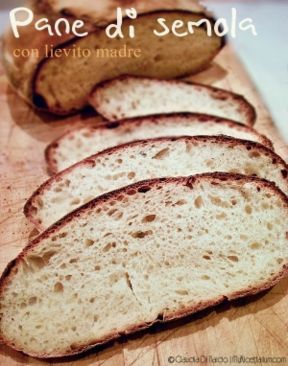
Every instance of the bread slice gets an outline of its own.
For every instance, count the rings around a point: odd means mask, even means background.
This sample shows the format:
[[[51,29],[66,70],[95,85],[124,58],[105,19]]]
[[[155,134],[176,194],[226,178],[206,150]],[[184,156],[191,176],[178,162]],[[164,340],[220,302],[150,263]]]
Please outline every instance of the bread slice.
[[[150,326],[154,323],[176,319],[222,302],[257,293],[273,286],[288,274],[288,247],[287,243],[288,205],[287,197],[270,182],[250,177],[237,176],[229,174],[210,174],[187,178],[172,178],[148,181],[133,185],[98,198],[63,219],[28,245],[18,257],[9,265],[2,278],[0,286],[1,312],[0,329],[2,341],[20,351],[36,357],[55,357],[79,353],[94,346]]]
[[[104,83],[96,87],[90,98],[90,104],[103,116],[110,121],[147,115],[165,113],[188,112],[201,113],[208,114],[237,121],[247,125],[254,125],[256,118],[256,112],[252,105],[243,97],[231,92],[209,86],[175,80],[169,81],[155,79],[126,76],[110,81]]]
[[[134,142],[109,149],[88,158],[53,177],[42,185],[27,202],[24,209],[25,215],[41,230],[45,229],[72,211],[99,195],[145,179],[156,178],[168,176],[187,176],[207,172],[230,172],[256,176],[275,182],[287,195],[288,191],[287,166],[283,160],[270,150],[259,144],[233,138],[200,136],[196,137],[161,138]]]
[[[254,141],[261,143],[269,148],[273,148],[271,141],[251,128],[232,121],[212,116],[193,114],[183,114],[161,115],[124,120],[109,124],[95,127],[86,127],[73,130],[69,132],[49,145],[46,150],[46,158],[48,169],[51,174],[55,174],[84,159],[105,149],[121,144],[131,142],[135,140],[169,136],[178,136],[185,135],[189,136],[198,135],[225,135],[242,139]]]

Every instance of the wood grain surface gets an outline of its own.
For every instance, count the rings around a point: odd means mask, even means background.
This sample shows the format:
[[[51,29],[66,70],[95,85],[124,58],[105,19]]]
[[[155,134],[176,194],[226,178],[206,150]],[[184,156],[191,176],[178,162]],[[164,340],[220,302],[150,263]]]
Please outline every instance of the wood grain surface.
[[[229,304],[224,304],[213,309],[167,325],[157,325],[152,329],[93,351],[80,357],[58,361],[46,362],[30,358],[14,351],[5,346],[0,346],[0,366],[33,365],[51,364],[73,366],[103,365],[112,366],[165,366],[178,363],[169,363],[168,356],[190,357],[197,356],[229,357],[234,355],[251,357],[255,356],[270,357],[287,357],[286,361],[279,364],[288,365],[288,278],[268,292],[259,296]],[[36,188],[48,177],[43,154],[45,146],[54,139],[70,129],[80,125],[100,123],[101,119],[89,112],[63,119],[37,113],[23,102],[8,85],[2,67],[0,66],[0,208],[0,272],[37,233],[25,218],[22,211],[25,201]],[[244,95],[256,107],[258,116],[256,129],[273,140],[277,152],[287,161],[288,155],[288,148],[282,140],[258,94],[232,50],[227,45],[210,69],[196,76],[192,80],[222,87]],[[220,365],[212,360],[204,362],[200,365]],[[276,365],[272,362],[257,363],[257,365]],[[198,364],[190,362],[185,364]]]

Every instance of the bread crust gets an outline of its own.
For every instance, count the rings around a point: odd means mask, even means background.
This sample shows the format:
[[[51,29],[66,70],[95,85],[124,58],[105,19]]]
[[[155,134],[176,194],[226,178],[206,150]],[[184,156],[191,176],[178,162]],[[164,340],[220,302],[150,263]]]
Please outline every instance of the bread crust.
[[[275,163],[283,166],[282,174],[284,179],[288,182],[288,166],[283,159],[271,150],[256,142],[243,140],[222,136],[182,136],[178,137],[163,137],[145,140],[139,140],[120,145],[107,149],[89,157],[75,164],[61,172],[53,176],[45,182],[33,193],[24,206],[24,214],[30,222],[31,222],[41,231],[45,230],[34,215],[34,204],[38,197],[56,181],[56,182],[60,180],[76,168],[82,166],[95,166],[95,162],[99,157],[116,153],[120,150],[124,150],[132,146],[143,146],[152,142],[161,142],[181,141],[186,141],[195,144],[208,141],[217,144],[224,144],[229,147],[237,146],[243,146],[250,150],[255,149],[260,152],[260,153],[270,157]]]
[[[238,185],[248,183],[256,184],[257,190],[265,189],[271,192],[272,195],[278,197],[283,203],[284,208],[288,210],[288,197],[272,183],[263,179],[236,174],[224,173],[209,173],[207,174],[201,174],[189,177],[167,178],[163,178],[144,181],[126,187],[103,195],[93,200],[66,216],[37,237],[26,246],[18,256],[18,257],[9,264],[0,279],[0,298],[4,294],[6,286],[12,281],[14,276],[17,272],[18,266],[26,255],[43,240],[54,234],[64,226],[76,219],[86,212],[104,204],[110,200],[121,200],[121,196],[138,192],[146,192],[155,186],[162,186],[168,183],[173,183],[176,185],[184,185],[193,190],[195,184],[200,181],[208,181],[212,184],[218,185],[222,185],[226,183]],[[229,301],[249,295],[254,295],[270,288],[279,282],[280,280],[288,275],[288,263],[285,263],[280,272],[276,274],[269,280],[263,282],[258,285],[224,296],[217,297],[206,302],[201,302],[189,308],[158,315],[156,319],[148,323],[138,324],[130,328],[109,334],[103,338],[94,340],[85,345],[75,344],[72,348],[60,354],[44,354],[26,353],[37,358],[56,358],[69,356],[78,354],[111,341],[117,339],[123,335],[128,335],[150,327],[156,322],[164,323],[170,321],[188,316],[201,310],[212,307],[227,300]],[[1,333],[0,341],[17,350],[23,352],[24,350],[3,337]]]
[[[222,100],[231,98],[239,104],[240,108],[245,114],[247,118],[247,125],[252,126],[256,123],[257,115],[255,107],[242,95],[228,91],[224,89],[215,87],[210,85],[206,85],[185,80],[167,80],[163,79],[146,77],[136,76],[133,75],[132,78],[142,80],[151,80],[156,81],[163,84],[176,85],[180,86],[184,84],[189,85],[193,85],[198,86],[207,90],[208,92],[213,94],[213,98]],[[124,75],[115,79],[109,80],[105,82],[99,83],[91,94],[92,99],[93,94],[99,92],[103,89],[108,86],[113,88],[113,84],[119,81],[124,82],[128,80],[132,77],[129,75]],[[112,122],[113,118],[109,118],[109,113],[105,114],[101,112],[100,105],[93,101],[93,106],[100,115]]]
[[[191,121],[195,120],[204,124],[210,122],[222,124],[244,132],[250,132],[256,135],[260,138],[260,142],[269,149],[274,150],[272,142],[266,137],[250,127],[231,120],[209,115],[194,113],[190,113],[176,113],[167,115],[163,114],[147,116],[121,120],[116,122],[112,122],[92,127],[86,127],[87,130],[94,131],[101,131],[113,129],[117,129],[121,134],[121,130],[131,125],[135,128],[145,122],[157,125],[161,125],[160,119],[162,118],[165,120],[169,119],[169,123],[180,117],[181,119]],[[80,129],[73,130],[66,133],[48,145],[45,150],[45,157],[49,174],[52,175],[59,173],[59,171],[55,157],[57,149],[62,140],[70,136],[74,135],[77,131],[83,128],[78,128]],[[175,122],[175,124],[179,122]]]

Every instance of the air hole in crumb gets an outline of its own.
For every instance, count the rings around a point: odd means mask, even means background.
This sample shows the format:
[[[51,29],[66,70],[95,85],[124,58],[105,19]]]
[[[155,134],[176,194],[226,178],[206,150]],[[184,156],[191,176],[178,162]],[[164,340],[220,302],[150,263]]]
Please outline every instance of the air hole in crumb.
[[[72,277],[72,275],[66,275],[65,278],[68,282]]]
[[[240,234],[240,239],[243,240],[247,240],[248,238],[248,236],[243,234]]]
[[[149,223],[155,221],[156,217],[156,215],[149,215],[145,216],[142,220],[143,223]]]
[[[260,153],[256,151],[252,151],[249,153],[249,157],[252,158],[259,158],[260,157]]]
[[[151,235],[153,232],[150,230],[146,231],[141,231],[135,232],[130,234],[133,238],[142,239],[149,235]]]
[[[181,290],[176,290],[176,293],[182,296],[188,295],[190,293],[186,290],[183,290],[179,289]]]
[[[251,214],[252,212],[252,207],[250,205],[246,205],[245,207],[245,211],[247,214]]]
[[[201,208],[203,205],[203,200],[201,196],[199,196],[195,199],[194,204],[196,208]]]
[[[205,280],[209,280],[211,278],[207,275],[203,275],[202,274],[201,279]]]
[[[227,216],[223,211],[222,213],[220,213],[216,215],[216,219],[219,220],[225,219]]]
[[[70,204],[73,205],[79,205],[81,202],[82,201],[78,198],[73,198],[75,199],[71,200]]]
[[[153,160],[154,159],[160,160],[163,159],[169,155],[170,150],[169,148],[165,148],[165,149],[160,150],[158,153],[153,156]]]
[[[236,256],[229,256],[227,257],[230,261],[234,262],[238,262],[239,260],[240,259]]]
[[[116,248],[117,245],[116,242],[114,242],[110,243],[106,244],[106,245],[103,249],[103,251],[104,253],[109,251],[110,249],[115,248]]]
[[[207,255],[205,255],[204,254],[203,259],[207,260],[211,260],[211,257]]]
[[[78,262],[78,258],[73,258],[69,260],[70,265],[71,264],[76,263]]]
[[[29,298],[29,302],[28,300],[29,305],[33,305],[36,304],[37,300],[37,297],[33,297]]]
[[[206,160],[205,163],[208,168],[213,168],[215,164],[213,160]]]
[[[117,210],[118,209],[113,209],[108,212],[108,216],[112,217],[117,220],[119,220],[123,217],[123,213],[122,212]]]
[[[63,238],[67,237],[68,233],[66,232],[62,233],[59,235],[59,238]]]
[[[133,179],[136,177],[136,173],[135,172],[132,172],[128,173],[128,179],[132,180]]]
[[[251,250],[252,249],[260,249],[262,247],[260,243],[256,242],[252,243],[250,245]]]
[[[85,242],[86,247],[88,247],[92,246],[95,242],[94,240],[90,239],[86,239]]]
[[[64,287],[62,283],[61,282],[57,282],[54,286],[54,292],[59,293],[63,292],[64,291]]]
[[[98,271],[102,268],[98,265],[96,265],[94,268],[95,271]]]
[[[188,203],[187,202],[187,201],[183,199],[179,200],[174,204],[178,206],[182,206]]]

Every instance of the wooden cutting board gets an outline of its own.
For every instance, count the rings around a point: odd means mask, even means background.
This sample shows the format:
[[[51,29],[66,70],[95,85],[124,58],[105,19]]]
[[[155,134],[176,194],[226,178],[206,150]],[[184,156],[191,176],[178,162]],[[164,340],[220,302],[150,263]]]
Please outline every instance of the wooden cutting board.
[[[281,364],[288,366],[288,278],[268,292],[256,298],[234,303],[230,305],[225,304],[192,317],[163,326],[158,326],[153,329],[89,353],[83,356],[63,361],[56,361],[50,364],[81,366],[95,365],[124,366],[160,366],[176,364],[170,357],[193,357],[201,356],[222,357],[238,356],[287,357]],[[79,125],[100,123],[100,118],[86,114],[62,119],[36,113],[20,99],[9,87],[2,68],[0,67],[0,204],[1,208],[0,225],[0,272],[37,233],[24,217],[22,210],[26,199],[47,177],[43,152],[48,143],[73,127]],[[261,99],[232,50],[227,45],[210,69],[194,77],[195,81],[211,84],[245,95],[257,109],[258,117],[256,128],[274,141],[276,150],[284,159],[288,159],[288,148],[282,140]],[[48,362],[36,360],[16,352],[4,346],[0,346],[0,366],[33,365],[44,365]],[[203,358],[201,365],[217,364],[211,359],[207,361]],[[263,363],[257,365],[272,365],[272,362]]]

